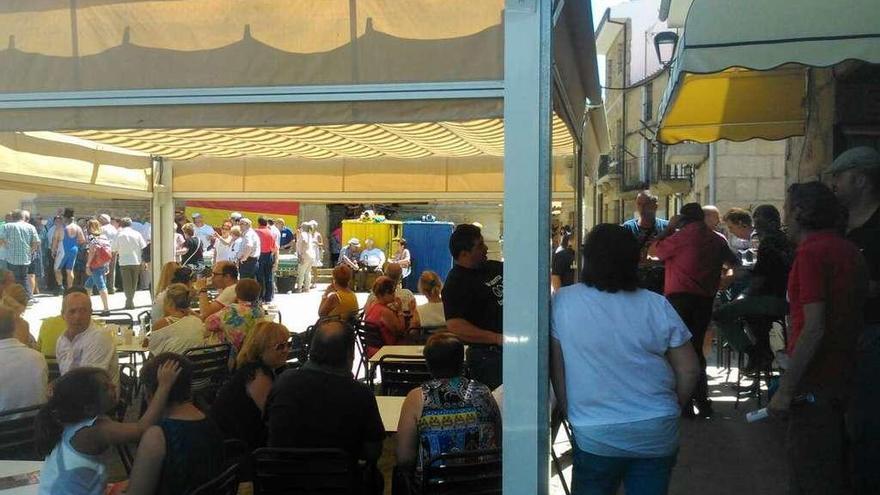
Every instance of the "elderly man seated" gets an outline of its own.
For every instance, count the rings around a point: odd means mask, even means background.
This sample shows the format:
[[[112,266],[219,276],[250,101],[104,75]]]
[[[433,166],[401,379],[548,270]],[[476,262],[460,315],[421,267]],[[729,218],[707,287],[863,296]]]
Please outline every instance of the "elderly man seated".
[[[371,238],[365,239],[365,248],[360,256],[359,263],[361,268],[356,277],[358,290],[370,290],[376,278],[382,275],[386,260],[386,255],[384,251],[375,246],[375,241]]]
[[[361,459],[373,464],[379,457],[385,432],[375,397],[367,385],[357,382],[351,373],[354,356],[354,332],[339,320],[325,320],[317,326],[312,344],[309,360],[302,368],[287,371],[275,380],[265,407],[269,447],[318,448],[335,448],[344,450],[354,459]]]
[[[0,413],[21,408],[45,403],[47,398],[47,378],[48,374],[46,361],[40,353],[26,346],[14,337],[15,323],[15,317],[14,313],[0,305],[0,376],[4,377],[4,382],[0,390]]]
[[[59,337],[56,347],[56,357],[62,375],[73,369],[84,367],[96,367],[106,370],[116,386],[119,382],[118,363],[115,338],[107,329],[100,327],[91,319],[92,311],[91,299],[88,295],[81,292],[73,292],[64,297],[62,304],[62,315],[67,325],[66,331]]]

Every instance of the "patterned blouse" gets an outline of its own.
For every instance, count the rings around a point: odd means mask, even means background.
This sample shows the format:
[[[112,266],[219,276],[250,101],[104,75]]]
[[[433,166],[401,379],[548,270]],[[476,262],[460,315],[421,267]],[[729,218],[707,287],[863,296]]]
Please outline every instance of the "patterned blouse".
[[[501,419],[499,410],[489,388],[481,383],[462,377],[455,377],[446,379],[433,379],[422,384],[423,408],[421,417],[418,422],[419,440],[419,458],[416,472],[419,479],[424,466],[434,457],[444,453],[500,448],[501,442]]]
[[[232,304],[209,316],[205,321],[205,326],[209,336],[207,340],[209,345],[225,343],[231,343],[236,354],[241,348],[245,338],[258,321],[266,316],[261,308],[245,302],[240,302]]]

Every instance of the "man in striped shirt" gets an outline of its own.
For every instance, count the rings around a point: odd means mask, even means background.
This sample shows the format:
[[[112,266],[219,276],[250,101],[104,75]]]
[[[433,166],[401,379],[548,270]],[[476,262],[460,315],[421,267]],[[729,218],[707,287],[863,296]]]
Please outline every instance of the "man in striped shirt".
[[[33,288],[28,277],[28,268],[31,263],[33,253],[40,247],[40,239],[35,227],[25,221],[21,210],[16,210],[11,213],[11,222],[6,223],[0,231],[0,241],[6,249],[6,259],[7,267],[14,275],[17,283],[25,286],[29,299],[32,295]]]

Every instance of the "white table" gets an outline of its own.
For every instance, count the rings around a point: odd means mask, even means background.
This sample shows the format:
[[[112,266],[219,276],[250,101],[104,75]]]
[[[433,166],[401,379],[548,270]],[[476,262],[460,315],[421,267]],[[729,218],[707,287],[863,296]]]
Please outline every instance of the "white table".
[[[401,410],[405,397],[387,396],[376,396],[376,398],[382,420],[386,433],[396,433]]]
[[[380,348],[369,360],[370,363],[378,363],[381,358],[386,355],[397,355],[410,356],[416,358],[423,358],[423,345],[387,345]]]
[[[2,460],[0,463],[0,478],[11,476],[28,474],[36,471],[40,471],[42,466],[42,461],[20,461]],[[5,495],[34,495],[38,493],[39,485],[37,484],[29,485],[7,489],[0,489],[0,494]]]

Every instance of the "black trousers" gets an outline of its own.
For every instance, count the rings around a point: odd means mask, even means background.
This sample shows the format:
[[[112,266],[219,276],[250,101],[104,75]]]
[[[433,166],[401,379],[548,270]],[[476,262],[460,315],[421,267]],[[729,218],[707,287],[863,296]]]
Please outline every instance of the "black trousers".
[[[693,396],[693,400],[700,402],[708,400],[708,384],[706,372],[706,360],[703,350],[704,339],[711,319],[713,307],[713,298],[692,294],[682,293],[668,294],[667,298],[688,328],[692,335],[691,342],[697,354],[700,368],[700,376]]]
[[[274,297],[274,292],[273,273],[274,261],[272,253],[261,253],[259,259],[259,264],[257,272],[257,281],[262,285],[261,300],[267,303],[272,301]]]
[[[239,278],[243,279],[248,278],[257,280],[257,276],[259,265],[258,258],[254,257],[251,257],[244,261],[239,264]]]

